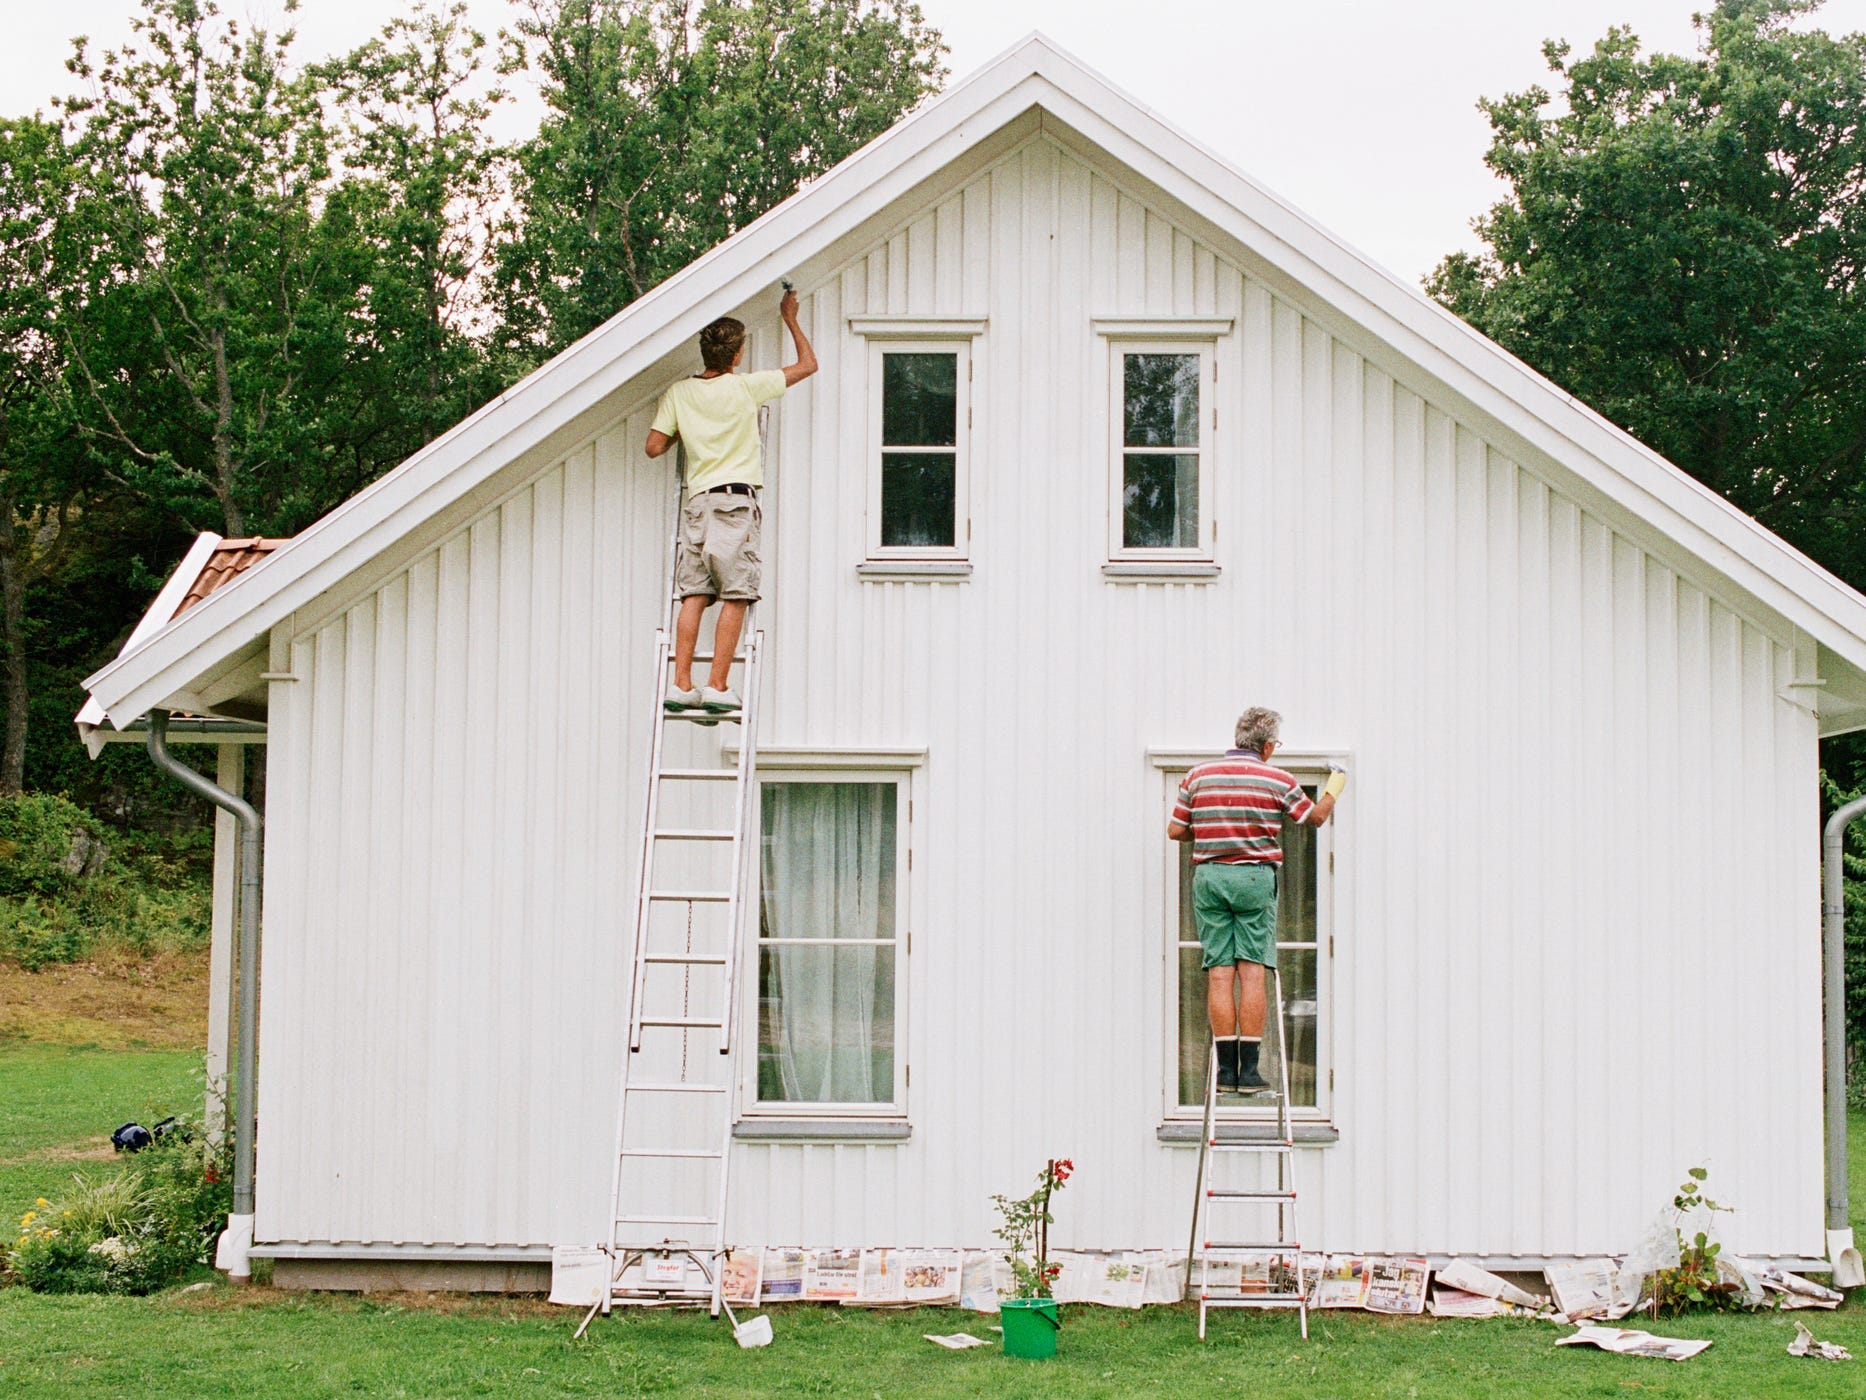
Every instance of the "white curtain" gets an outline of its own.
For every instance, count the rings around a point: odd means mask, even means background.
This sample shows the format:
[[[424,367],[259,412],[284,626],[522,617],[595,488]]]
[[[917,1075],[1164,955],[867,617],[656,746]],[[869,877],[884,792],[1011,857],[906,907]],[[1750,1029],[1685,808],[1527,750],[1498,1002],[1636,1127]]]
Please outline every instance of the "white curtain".
[[[894,784],[781,782],[764,785],[762,808],[760,1024],[759,1098],[767,1102],[885,1103],[894,1099],[894,947],[865,944],[842,946],[785,943],[789,939],[894,939],[895,931],[896,788]]]

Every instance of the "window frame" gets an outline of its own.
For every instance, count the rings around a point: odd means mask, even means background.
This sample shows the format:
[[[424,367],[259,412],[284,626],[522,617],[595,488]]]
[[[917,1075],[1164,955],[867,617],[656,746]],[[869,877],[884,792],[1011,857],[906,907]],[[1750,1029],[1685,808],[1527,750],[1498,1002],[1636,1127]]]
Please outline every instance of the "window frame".
[[[1160,832],[1163,846],[1161,916],[1163,932],[1162,1120],[1166,1124],[1202,1121],[1203,1105],[1178,1103],[1180,1006],[1179,1001],[1180,913],[1180,844],[1163,838],[1181,780],[1193,765],[1219,755],[1176,751],[1149,755],[1163,780]],[[1314,944],[1277,944],[1316,950],[1316,1103],[1312,1106],[1290,1105],[1291,1124],[1334,1127],[1335,945],[1338,919],[1333,877],[1341,848],[1339,821],[1332,819],[1316,831],[1316,923]],[[1331,766],[1348,768],[1346,753],[1278,749],[1271,763],[1291,773],[1305,788],[1324,784]],[[1247,1102],[1234,1105],[1219,1103],[1214,1110],[1217,1122],[1272,1123],[1277,1119],[1274,1104]]]
[[[740,1038],[748,1053],[740,1053],[737,1092],[740,1119],[764,1122],[799,1120],[820,1123],[829,1120],[905,1123],[909,1115],[909,962],[911,951],[913,780],[916,766],[906,761],[877,763],[874,756],[799,755],[768,765],[760,762],[753,775],[758,794],[748,818],[749,850],[762,852],[762,790],[766,783],[881,784],[894,786],[896,806],[895,926],[894,945],[894,1080],[892,1101],[862,1104],[809,1101],[762,1101],[758,1095],[760,992],[760,957],[765,944],[759,915],[761,860],[753,865],[747,877],[747,933],[741,953]]]
[[[970,493],[973,361],[972,333],[956,331],[948,334],[906,333],[868,338],[868,412],[865,438],[867,493],[865,533],[865,560],[870,563],[919,562],[968,563],[970,559]],[[950,546],[889,546],[882,544],[883,506],[883,453],[887,451],[932,454],[946,449],[934,447],[890,446],[882,442],[884,415],[884,356],[890,354],[951,354],[955,356],[954,509],[954,544]]]
[[[1217,369],[1217,336],[1214,332],[1180,336],[1120,335],[1104,331],[1108,352],[1109,413],[1108,562],[1116,564],[1178,562],[1207,565],[1215,561],[1216,515],[1214,496],[1215,484]],[[1124,538],[1125,460],[1130,451],[1159,456],[1186,455],[1186,448],[1129,448],[1125,441],[1125,356],[1134,354],[1198,355],[1200,362],[1198,380],[1200,388],[1197,488],[1198,494],[1197,544],[1192,547],[1128,547]]]

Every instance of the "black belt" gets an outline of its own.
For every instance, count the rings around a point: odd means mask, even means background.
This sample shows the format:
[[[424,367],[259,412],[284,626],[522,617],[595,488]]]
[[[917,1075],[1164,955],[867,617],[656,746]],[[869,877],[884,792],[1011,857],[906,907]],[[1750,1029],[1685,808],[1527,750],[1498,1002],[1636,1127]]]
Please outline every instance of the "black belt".
[[[752,497],[756,497],[756,488],[744,483],[733,482],[708,488],[698,494],[710,494],[719,493],[741,495]]]

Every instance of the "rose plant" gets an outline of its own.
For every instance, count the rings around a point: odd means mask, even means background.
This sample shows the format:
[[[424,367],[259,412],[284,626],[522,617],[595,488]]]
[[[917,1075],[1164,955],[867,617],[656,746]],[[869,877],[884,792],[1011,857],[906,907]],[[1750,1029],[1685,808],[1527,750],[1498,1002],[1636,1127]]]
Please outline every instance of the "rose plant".
[[[1071,1159],[1050,1159],[1039,1175],[1037,1188],[1027,1196],[1013,1199],[997,1193],[992,1198],[1002,1220],[995,1234],[1007,1247],[1005,1258],[1013,1271],[1013,1298],[1053,1298],[1052,1284],[1062,1268],[1048,1258],[1048,1227],[1054,1222],[1049,1209],[1052,1195],[1066,1183],[1074,1169]]]

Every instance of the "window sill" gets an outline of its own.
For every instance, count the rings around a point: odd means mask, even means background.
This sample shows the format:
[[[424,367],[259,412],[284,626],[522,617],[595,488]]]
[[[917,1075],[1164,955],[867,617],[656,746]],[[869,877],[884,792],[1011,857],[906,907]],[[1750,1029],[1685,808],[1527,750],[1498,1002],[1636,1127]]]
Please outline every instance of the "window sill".
[[[1111,582],[1133,583],[1167,581],[1207,583],[1217,580],[1221,574],[1221,566],[1215,563],[1171,561],[1115,561],[1102,565],[1102,575]]]
[[[974,566],[968,561],[890,559],[866,561],[857,565],[856,571],[859,579],[865,582],[963,582],[969,580]]]
[[[1276,1123],[1267,1120],[1222,1120],[1214,1126],[1219,1142],[1264,1142],[1275,1140]],[[1155,1133],[1159,1142],[1174,1146],[1197,1146],[1201,1140],[1203,1125],[1201,1121],[1174,1120],[1160,1124]],[[1294,1140],[1299,1145],[1329,1145],[1339,1142],[1340,1131],[1329,1123],[1296,1121],[1293,1125]]]
[[[765,1119],[739,1119],[733,1124],[733,1139],[740,1141],[805,1142],[905,1142],[912,1137],[911,1123],[897,1120],[847,1119],[835,1118],[801,1119],[769,1118]]]

